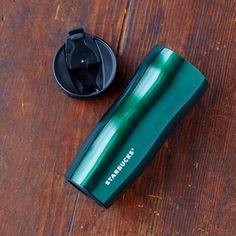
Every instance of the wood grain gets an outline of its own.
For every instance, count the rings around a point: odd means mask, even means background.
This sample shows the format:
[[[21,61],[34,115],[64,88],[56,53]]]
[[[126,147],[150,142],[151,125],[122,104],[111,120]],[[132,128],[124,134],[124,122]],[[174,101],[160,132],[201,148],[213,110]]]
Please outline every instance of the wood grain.
[[[0,4],[0,103],[0,235],[124,235],[235,235],[236,229],[236,92],[236,2],[232,0],[225,1],[179,0],[167,1],[163,0],[135,1],[122,0],[52,1],[17,1],[2,0]],[[209,81],[210,87],[202,99],[171,134],[152,163],[126,193],[108,210],[102,208],[65,182],[63,176],[83,141],[99,119],[125,87],[141,60],[155,44],[162,44],[176,51],[184,56],[204,73]],[[57,48],[63,42],[68,29],[83,26],[87,31],[106,40],[111,45],[117,56],[118,64],[117,78],[111,88],[102,96],[88,101],[75,100],[67,97],[60,92],[53,80],[52,69],[52,59]]]

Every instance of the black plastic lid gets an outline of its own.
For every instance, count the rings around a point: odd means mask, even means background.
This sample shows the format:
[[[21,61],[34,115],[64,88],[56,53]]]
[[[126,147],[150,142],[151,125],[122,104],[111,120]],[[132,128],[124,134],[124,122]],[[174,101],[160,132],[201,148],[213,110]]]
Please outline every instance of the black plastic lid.
[[[88,98],[96,96],[100,94],[109,87],[115,77],[116,69],[116,58],[110,46],[106,42],[99,38],[89,35],[81,28],[69,31],[66,41],[59,49],[56,54],[53,63],[53,71],[56,82],[65,94],[77,98]]]

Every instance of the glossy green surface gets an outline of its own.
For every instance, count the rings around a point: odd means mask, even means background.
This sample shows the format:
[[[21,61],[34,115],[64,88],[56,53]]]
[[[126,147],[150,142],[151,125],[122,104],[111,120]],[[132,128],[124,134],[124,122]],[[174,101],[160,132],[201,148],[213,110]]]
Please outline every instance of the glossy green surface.
[[[107,112],[92,132],[82,147],[74,162],[66,174],[66,178],[77,187],[86,193],[107,208],[135,179],[143,170],[158,150],[172,128],[195,102],[207,87],[207,82],[202,74],[192,65],[177,54],[169,49],[159,46],[153,49],[140,66],[133,77],[127,88]]]

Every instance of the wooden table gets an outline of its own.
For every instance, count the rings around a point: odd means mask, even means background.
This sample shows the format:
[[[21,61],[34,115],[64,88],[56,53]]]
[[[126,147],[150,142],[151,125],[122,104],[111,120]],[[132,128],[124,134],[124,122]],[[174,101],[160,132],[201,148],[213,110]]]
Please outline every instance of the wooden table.
[[[191,0],[148,0],[129,0],[39,1],[23,1],[1,0],[0,15],[0,100],[1,104],[0,109],[0,232],[0,236],[63,235],[215,235],[236,235],[236,230],[236,4],[235,0],[217,0],[213,1]],[[64,175],[83,141],[96,123],[125,87],[142,59],[155,44],[162,44],[180,53],[201,70],[209,80],[210,86],[207,92],[201,100],[171,134],[153,161],[141,176],[123,196],[108,210],[102,208],[78,191],[64,180]],[[118,66],[117,77],[111,88],[102,96],[89,101],[75,100],[64,95],[57,87],[52,74],[52,60],[56,50],[63,42],[69,29],[82,26],[93,35],[101,37],[111,45],[117,56]]]

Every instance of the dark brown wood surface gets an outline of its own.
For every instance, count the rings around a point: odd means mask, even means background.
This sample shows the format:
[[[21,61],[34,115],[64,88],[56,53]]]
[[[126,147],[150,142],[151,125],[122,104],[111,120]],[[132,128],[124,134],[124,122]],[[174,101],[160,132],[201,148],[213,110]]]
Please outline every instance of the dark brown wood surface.
[[[126,0],[40,1],[0,0],[0,175],[0,236],[63,235],[190,235],[236,235],[236,0],[148,0]],[[173,49],[184,56],[204,73],[209,81],[210,86],[206,94],[171,134],[156,157],[142,175],[122,197],[108,210],[102,208],[64,181],[64,175],[83,141],[96,123],[125,87],[141,60],[155,44],[162,44]],[[52,61],[55,51],[64,40],[68,29],[81,26],[94,35],[101,37],[111,45],[117,56],[118,64],[117,78],[113,85],[103,96],[87,101],[75,100],[65,96],[57,87],[53,79],[52,70]]]

